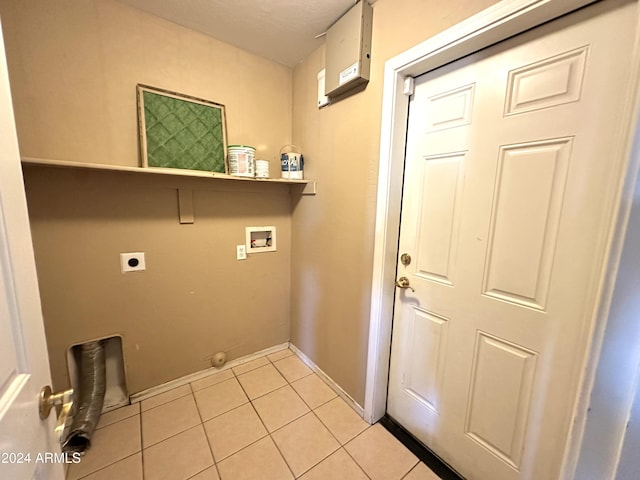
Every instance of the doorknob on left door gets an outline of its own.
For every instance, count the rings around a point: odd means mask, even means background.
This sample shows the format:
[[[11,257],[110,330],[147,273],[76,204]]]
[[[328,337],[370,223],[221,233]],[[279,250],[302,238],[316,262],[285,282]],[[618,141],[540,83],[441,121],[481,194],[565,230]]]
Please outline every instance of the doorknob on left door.
[[[407,277],[403,276],[399,278],[398,278],[396,282],[395,283],[396,287],[404,289],[409,289],[413,292],[415,292],[414,288],[410,286],[409,280]]]
[[[69,389],[61,392],[53,393],[51,387],[47,385],[41,389],[39,403],[39,415],[42,420],[48,418],[53,407],[60,407],[57,413],[57,421],[55,431],[57,437],[59,441],[63,440],[63,435],[65,426],[73,405],[73,389]]]

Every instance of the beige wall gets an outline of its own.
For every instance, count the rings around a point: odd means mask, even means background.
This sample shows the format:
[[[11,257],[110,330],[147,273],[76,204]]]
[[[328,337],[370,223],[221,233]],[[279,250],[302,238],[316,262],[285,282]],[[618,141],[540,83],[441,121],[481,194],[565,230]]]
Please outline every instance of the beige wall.
[[[257,156],[276,159],[281,146],[291,142],[291,69],[111,0],[0,0],[0,14],[2,19],[20,148],[22,156],[133,166],[139,165],[137,127],[136,84],[141,83],[202,98],[224,104],[226,108],[229,144],[253,144],[257,149]]]
[[[230,143],[254,144],[262,156],[275,161],[280,146],[293,141],[304,149],[306,177],[319,180],[318,196],[289,198],[287,187],[208,182],[196,179],[162,179],[118,173],[65,171],[36,167],[26,168],[26,180],[54,381],[64,383],[64,346],[80,339],[116,333],[124,334],[130,388],[134,392],[208,366],[203,358],[218,350],[230,350],[231,359],[290,339],[362,405],[364,397],[384,61],[490,5],[494,0],[377,0],[374,11],[371,81],[364,91],[319,111],[316,107],[316,75],[324,66],[324,48],[318,49],[292,71],[281,66],[109,0],[68,0],[19,2],[0,0],[21,150],[24,156],[127,165],[138,165],[135,84],[144,83],[225,103]],[[245,263],[234,261],[235,244],[242,243],[244,227],[258,222],[278,225],[279,252],[255,256]],[[118,252],[146,250],[150,269],[142,275],[121,275],[118,266]],[[197,223],[189,226],[177,223],[176,189],[193,189]],[[70,325],[75,333],[62,333]]]
[[[132,393],[211,366],[206,357],[222,349],[233,359],[289,340],[290,252],[290,198],[288,186],[126,173],[27,167],[25,178],[54,386],[59,389],[66,385],[66,349],[70,344],[119,333],[124,340],[129,389]],[[292,70],[218,41],[109,0],[31,0],[27,2],[0,0],[21,154],[27,157],[138,166],[136,83],[144,83],[226,104],[229,142],[256,145],[259,156],[275,160],[281,146],[291,141]],[[244,243],[245,226],[276,225],[278,252],[252,255],[245,261],[235,261],[235,245]],[[177,187],[194,191],[195,225],[181,225],[178,220]],[[148,271],[122,275],[119,264],[119,252],[145,251]]]
[[[314,197],[303,197],[294,203],[292,222],[292,275],[291,340],[361,405],[364,401],[374,231],[384,62],[395,55],[489,6],[494,0],[460,0],[444,2],[436,0],[379,0],[374,4],[371,79],[364,91],[323,109],[317,110],[317,74],[324,66],[324,48],[318,49],[294,69],[293,142],[302,147],[305,155],[305,175],[318,181],[318,194]]]
[[[54,385],[59,389],[66,384],[66,350],[69,345],[115,334],[122,334],[130,393],[134,393],[211,366],[206,357],[218,351],[227,351],[229,360],[289,341],[290,199],[287,185],[238,183],[230,186],[223,181],[169,177],[148,179],[135,174],[34,167],[24,169],[34,245]],[[244,243],[244,226],[276,225],[278,252],[251,255],[244,261],[235,260],[235,245]],[[194,190],[195,224],[181,225],[178,221],[177,187]],[[118,253],[145,251],[147,268],[145,272],[121,274]]]

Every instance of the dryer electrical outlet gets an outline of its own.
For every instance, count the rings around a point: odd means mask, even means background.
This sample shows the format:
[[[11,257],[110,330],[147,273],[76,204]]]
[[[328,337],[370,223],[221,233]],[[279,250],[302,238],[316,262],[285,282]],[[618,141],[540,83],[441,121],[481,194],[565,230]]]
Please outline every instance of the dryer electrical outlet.
[[[142,271],[146,270],[145,256],[145,252],[135,252],[131,253],[120,253],[121,272],[124,273],[138,271]]]

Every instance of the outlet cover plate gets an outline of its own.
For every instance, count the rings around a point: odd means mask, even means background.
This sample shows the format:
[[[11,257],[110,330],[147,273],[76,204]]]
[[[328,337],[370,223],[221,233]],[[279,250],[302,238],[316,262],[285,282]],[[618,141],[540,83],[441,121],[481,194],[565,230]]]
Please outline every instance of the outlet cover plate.
[[[121,269],[122,273],[132,272],[137,271],[142,271],[146,270],[145,256],[145,252],[132,252],[130,253],[121,253],[120,256]]]

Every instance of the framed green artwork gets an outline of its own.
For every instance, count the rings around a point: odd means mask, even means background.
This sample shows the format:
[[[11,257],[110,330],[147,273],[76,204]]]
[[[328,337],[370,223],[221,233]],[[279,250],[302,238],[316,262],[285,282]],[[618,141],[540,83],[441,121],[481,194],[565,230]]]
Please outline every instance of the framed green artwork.
[[[172,168],[227,173],[226,156],[227,148],[225,110],[224,105],[209,101],[153,87],[137,84],[138,118],[142,167],[153,167]]]

